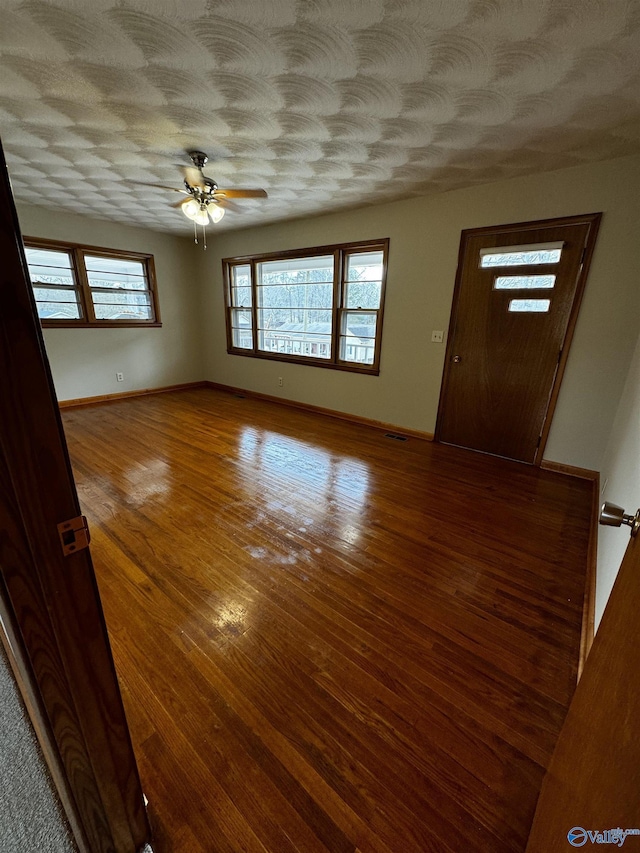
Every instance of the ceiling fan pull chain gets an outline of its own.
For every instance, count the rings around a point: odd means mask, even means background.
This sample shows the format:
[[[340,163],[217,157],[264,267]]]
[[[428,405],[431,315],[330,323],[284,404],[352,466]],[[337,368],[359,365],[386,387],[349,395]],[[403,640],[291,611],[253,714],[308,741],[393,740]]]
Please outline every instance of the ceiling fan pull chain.
[[[206,225],[203,224],[202,228],[203,230],[203,248],[206,252],[207,247],[206,238]]]
[[[197,246],[198,243],[197,228],[197,224],[194,220],[194,241]]]

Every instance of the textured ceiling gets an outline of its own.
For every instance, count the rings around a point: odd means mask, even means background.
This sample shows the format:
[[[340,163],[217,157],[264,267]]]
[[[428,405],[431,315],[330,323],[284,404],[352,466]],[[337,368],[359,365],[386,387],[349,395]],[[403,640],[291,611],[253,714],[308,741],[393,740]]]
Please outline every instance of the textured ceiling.
[[[0,127],[16,197],[24,201],[167,231],[189,234],[190,222],[167,205],[179,196],[134,185],[135,180],[181,185],[176,163],[188,164],[184,149],[201,148],[212,158],[205,171],[221,186],[266,188],[269,199],[240,201],[215,230],[433,192],[633,153],[640,148],[640,0],[57,0],[0,1]]]

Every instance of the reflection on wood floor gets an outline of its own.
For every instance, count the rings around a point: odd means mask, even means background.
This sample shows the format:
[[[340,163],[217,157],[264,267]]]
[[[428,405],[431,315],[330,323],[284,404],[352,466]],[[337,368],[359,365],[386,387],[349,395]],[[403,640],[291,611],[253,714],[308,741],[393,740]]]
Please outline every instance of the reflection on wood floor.
[[[524,851],[539,786],[575,685],[590,508],[590,484],[560,475],[419,440],[393,441],[373,429],[207,389],[195,389],[66,411],[64,422],[83,508],[92,527],[92,552],[144,789],[149,798],[159,853],[294,853],[444,853]]]

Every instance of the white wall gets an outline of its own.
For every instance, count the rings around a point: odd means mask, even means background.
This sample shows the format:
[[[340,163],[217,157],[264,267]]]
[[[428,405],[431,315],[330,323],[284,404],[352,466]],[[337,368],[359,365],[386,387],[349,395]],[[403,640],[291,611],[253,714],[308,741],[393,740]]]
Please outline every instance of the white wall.
[[[627,513],[634,514],[640,505],[640,336],[628,373],[607,446],[601,470],[602,498],[624,507]],[[600,526],[598,530],[598,554],[596,596],[596,628],[599,623],[629,540],[629,527],[620,529]]]
[[[351,211],[219,234],[201,260],[204,289],[203,317],[205,340],[206,378],[220,383],[293,399],[423,431],[434,431],[445,348],[430,341],[431,330],[448,328],[461,229],[599,211],[605,212],[596,251],[545,455],[547,459],[592,469],[599,469],[624,382],[624,366],[628,365],[640,327],[640,289],[637,285],[637,271],[640,267],[640,156],[599,163]],[[225,257],[384,237],[391,237],[380,377],[372,377],[319,368],[227,355],[226,348],[221,258]],[[278,388],[278,376],[284,378],[284,388]]]
[[[58,398],[64,400],[158,387],[201,380],[204,376],[199,316],[200,297],[195,246],[192,241],[147,230],[19,204],[18,211],[23,236],[39,237],[154,254],[162,328],[81,328],[47,329],[44,336]],[[116,372],[124,373],[124,382],[116,382]]]

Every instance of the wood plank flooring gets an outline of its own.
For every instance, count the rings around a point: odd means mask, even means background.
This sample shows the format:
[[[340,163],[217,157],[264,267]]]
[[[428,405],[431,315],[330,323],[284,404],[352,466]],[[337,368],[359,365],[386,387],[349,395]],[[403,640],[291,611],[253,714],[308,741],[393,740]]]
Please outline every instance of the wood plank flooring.
[[[542,777],[575,686],[591,501],[589,482],[423,441],[394,442],[377,430],[208,389],[196,389],[67,411],[63,417],[81,500],[92,530],[92,551],[136,754],[156,833],[157,853],[436,853],[524,851]]]

